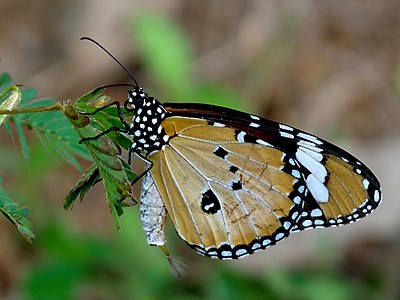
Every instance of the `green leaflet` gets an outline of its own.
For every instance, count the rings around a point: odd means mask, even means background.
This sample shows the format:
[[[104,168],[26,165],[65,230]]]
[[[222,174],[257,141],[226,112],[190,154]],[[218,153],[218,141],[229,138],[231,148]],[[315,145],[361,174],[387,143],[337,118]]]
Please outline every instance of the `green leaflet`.
[[[28,209],[20,207],[17,203],[15,203],[4,189],[1,183],[1,177],[0,180],[0,210],[12,223],[17,229],[24,237],[27,241],[31,242],[31,240],[34,236],[31,223],[28,219],[30,213]]]
[[[62,159],[73,165],[80,170],[80,166],[74,155],[78,155],[87,159],[91,158],[83,146],[79,144],[79,137],[76,133],[71,125],[61,111],[45,111],[45,112],[16,115],[15,120],[16,124],[20,123],[33,129],[48,152],[54,159]],[[47,99],[43,99],[41,100],[31,101],[22,106],[24,108],[32,108],[49,106],[55,103],[55,100]],[[23,146],[24,153],[27,152]]]
[[[5,73],[0,75],[0,110],[5,110],[16,109],[25,110],[25,112],[11,115],[0,115],[0,125],[4,124],[7,131],[14,141],[13,132],[7,122],[14,122],[16,131],[25,158],[29,160],[30,157],[28,144],[24,132],[24,128],[28,128],[34,130],[45,147],[53,158],[58,159],[62,159],[80,169],[80,166],[75,157],[77,155],[90,160],[90,155],[83,146],[78,143],[80,139],[74,129],[65,117],[61,111],[46,111],[47,108],[57,103],[54,99],[34,99],[37,93],[35,89],[28,88],[21,91],[17,86],[12,84],[11,78],[9,74]],[[38,109],[42,108],[42,111],[30,112],[26,112],[27,109]]]
[[[81,202],[83,200],[86,194],[93,186],[95,184],[100,180],[101,180],[99,171],[96,165],[97,164],[93,164],[82,176],[78,183],[71,189],[69,193],[65,199],[64,205],[64,209],[68,209],[72,208],[78,198]]]

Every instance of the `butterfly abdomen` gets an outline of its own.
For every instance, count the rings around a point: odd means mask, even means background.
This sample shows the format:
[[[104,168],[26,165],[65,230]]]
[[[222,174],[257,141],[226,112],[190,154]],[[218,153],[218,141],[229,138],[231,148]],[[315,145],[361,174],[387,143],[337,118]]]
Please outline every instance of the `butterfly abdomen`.
[[[154,183],[152,176],[149,171],[145,176],[142,183],[142,187],[140,199],[140,214],[142,226],[145,232],[147,241],[149,245],[154,246],[160,246],[164,245],[166,241],[165,236],[164,230],[164,226],[167,213],[164,205],[160,195]]]

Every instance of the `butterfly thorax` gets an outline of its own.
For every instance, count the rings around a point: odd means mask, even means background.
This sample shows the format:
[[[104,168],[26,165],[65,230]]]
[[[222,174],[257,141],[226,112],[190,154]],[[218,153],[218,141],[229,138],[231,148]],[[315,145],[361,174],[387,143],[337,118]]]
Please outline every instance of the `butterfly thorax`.
[[[147,96],[144,92],[142,88],[136,88],[129,92],[129,97],[124,107],[129,107],[134,113],[128,134],[132,136],[133,141],[131,147],[134,152],[141,153],[146,156],[150,153],[161,148],[168,143],[169,137],[165,132],[160,123],[166,118],[166,111],[159,101],[152,97]]]

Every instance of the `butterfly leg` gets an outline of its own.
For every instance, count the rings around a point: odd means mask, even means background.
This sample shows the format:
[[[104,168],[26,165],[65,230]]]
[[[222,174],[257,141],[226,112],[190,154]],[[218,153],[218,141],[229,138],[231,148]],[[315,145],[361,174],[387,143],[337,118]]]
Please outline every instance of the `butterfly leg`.
[[[115,105],[116,105],[119,119],[120,119],[124,126],[125,130],[127,130],[129,129],[129,125],[125,120],[122,113],[120,101],[114,101],[97,109],[90,113],[89,112],[85,113],[81,113],[81,114],[86,115],[90,115],[92,116],[103,110],[108,107]]]
[[[123,133],[127,133],[129,130],[129,125],[125,120],[122,113],[120,103],[119,101],[115,101],[113,102],[108,104],[101,107],[90,113],[83,113],[81,114],[88,115],[94,115],[104,109],[113,105],[116,105],[119,118],[123,124],[124,128],[114,127],[116,126],[111,127],[103,132],[93,137],[84,138],[79,141],[80,145],[81,144],[85,141],[98,139],[99,137],[108,133],[112,131],[122,132]]]
[[[136,152],[131,148],[129,149],[128,158],[128,164],[131,165],[131,159],[132,153],[133,153],[146,163],[146,170],[144,171],[131,182],[131,185],[133,185],[137,182],[151,170],[153,166],[153,162],[142,155],[140,153]]]
[[[82,138],[79,142],[79,144],[81,144],[86,141],[92,140],[96,140],[100,137],[112,131],[115,131],[124,133],[128,132],[126,130],[118,127],[115,127],[113,126],[97,135],[92,137]]]

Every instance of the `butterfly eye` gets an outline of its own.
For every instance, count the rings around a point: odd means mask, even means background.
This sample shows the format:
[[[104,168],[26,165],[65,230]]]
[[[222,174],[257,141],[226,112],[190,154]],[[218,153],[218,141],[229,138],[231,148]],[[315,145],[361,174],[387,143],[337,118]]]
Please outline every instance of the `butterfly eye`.
[[[133,90],[129,91],[128,97],[124,104],[124,107],[129,111],[134,111],[136,107],[141,105],[141,103],[145,100],[147,96],[143,89],[139,87],[135,87]]]
[[[124,103],[124,106],[127,111],[134,111],[135,109],[135,105],[134,100],[135,102],[134,97],[133,99],[130,93],[129,94],[129,95],[127,99]]]

